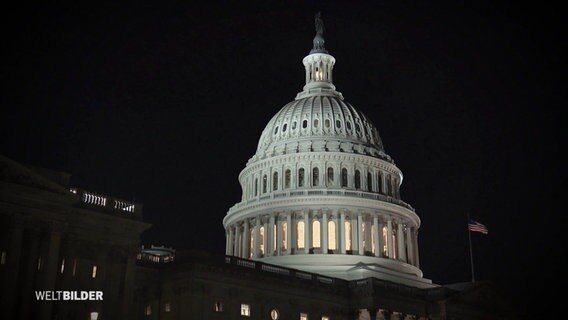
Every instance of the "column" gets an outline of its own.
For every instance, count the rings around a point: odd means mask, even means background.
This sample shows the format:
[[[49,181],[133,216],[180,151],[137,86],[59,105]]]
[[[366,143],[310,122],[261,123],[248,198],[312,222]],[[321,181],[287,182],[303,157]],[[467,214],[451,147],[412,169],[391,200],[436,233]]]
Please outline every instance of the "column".
[[[228,255],[229,253],[229,236],[230,238],[229,232],[230,231],[226,230],[226,242],[225,251],[225,255]]]
[[[18,275],[21,269],[20,262],[22,247],[23,228],[20,222],[16,222],[12,227],[11,234],[5,235],[7,240],[6,263],[1,285],[2,289],[2,295],[3,299],[0,299],[0,305],[8,319],[12,319],[16,318],[16,296],[13,292],[16,290]],[[37,261],[37,256],[30,259],[32,264]]]
[[[292,216],[291,218],[292,213],[290,212],[291,211],[287,212],[287,227],[286,234],[286,250],[289,255],[292,253]]]
[[[234,252],[233,244],[234,242],[233,238],[234,236],[234,227],[230,226],[229,226],[229,238],[227,254],[232,256],[235,255]]]
[[[242,243],[242,257],[248,259],[249,257],[250,244],[250,240],[249,235],[250,237],[249,223],[248,219],[245,219],[244,222],[243,226]]]
[[[324,209],[323,211],[322,209],[322,215],[321,232],[320,232],[322,239],[321,238],[322,251],[323,255],[328,253],[328,227],[327,214]]]
[[[269,240],[270,236],[269,224],[268,219],[267,221],[265,217],[264,228],[264,234],[263,238],[264,248],[264,257],[267,257],[270,252]]]
[[[419,248],[417,239],[418,235],[418,228],[416,228],[413,233],[414,250],[415,256],[415,266],[419,268],[420,268],[419,257]]]
[[[242,241],[240,239],[240,227],[238,223],[236,223],[235,226],[235,249],[234,256],[241,257],[241,252],[240,250]]]
[[[254,259],[258,259],[259,258],[260,234],[260,217],[258,217],[257,216],[256,221],[254,228],[253,250],[253,257]]]
[[[406,231],[406,241],[408,253],[407,252],[408,263],[412,264],[410,265],[415,265],[414,252],[413,246],[412,231],[411,232],[412,228],[409,226],[407,226]]]
[[[374,253],[375,257],[380,257],[381,249],[382,251],[381,244],[381,240],[380,235],[382,232],[380,234],[379,230],[378,217],[379,216],[375,215],[373,217],[373,222],[374,230],[373,234],[374,242],[373,244],[375,248]]]
[[[267,245],[266,253],[267,251],[267,256],[273,256],[274,254],[274,236],[275,216],[271,213],[269,220],[269,224],[267,232],[268,238]]]
[[[276,254],[277,256],[281,256],[282,254],[282,224],[277,217],[276,224]]]
[[[345,214],[343,211],[340,213],[339,226],[339,238],[340,252],[341,254],[345,254],[346,253],[345,244]]]
[[[357,218],[357,227],[358,239],[357,237],[358,243],[358,254],[360,255],[364,255],[363,236],[364,238],[363,229],[363,218],[362,213],[358,213]]]
[[[402,222],[402,221],[398,223],[397,239],[398,245],[398,259],[403,261],[406,262],[406,253],[404,241],[404,226]]]
[[[358,237],[357,233],[358,227],[358,221],[352,212],[351,225],[351,249],[353,254],[357,253],[358,247]]]
[[[57,274],[57,270],[58,264],[60,247],[61,243],[61,233],[55,230],[51,230],[49,234],[49,239],[48,252],[46,256],[45,267],[43,274],[42,285],[39,287],[44,290],[55,290],[55,282]],[[53,301],[48,303],[47,301],[39,305],[40,311],[40,319],[51,319],[53,305]]]
[[[311,229],[309,214],[309,210],[305,209],[304,212],[304,225],[305,223],[304,232],[305,254],[309,254],[309,250],[311,245],[310,236],[310,227]]]
[[[393,236],[392,227],[392,219],[389,217],[387,221],[387,249],[388,257],[392,259],[394,255],[393,241],[392,236]]]

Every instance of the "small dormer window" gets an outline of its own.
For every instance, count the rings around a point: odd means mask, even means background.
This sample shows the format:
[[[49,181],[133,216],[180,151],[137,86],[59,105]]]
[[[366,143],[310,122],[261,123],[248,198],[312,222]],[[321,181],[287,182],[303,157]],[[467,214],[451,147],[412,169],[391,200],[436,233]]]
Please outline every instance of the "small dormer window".
[[[278,128],[280,127],[276,126],[274,131],[274,135],[276,135],[278,131]]]
[[[307,122],[308,124],[307,120],[303,120],[302,124],[302,128],[305,128],[303,129],[307,128]]]
[[[287,123],[285,123],[282,128],[282,132],[286,132],[287,128]]]

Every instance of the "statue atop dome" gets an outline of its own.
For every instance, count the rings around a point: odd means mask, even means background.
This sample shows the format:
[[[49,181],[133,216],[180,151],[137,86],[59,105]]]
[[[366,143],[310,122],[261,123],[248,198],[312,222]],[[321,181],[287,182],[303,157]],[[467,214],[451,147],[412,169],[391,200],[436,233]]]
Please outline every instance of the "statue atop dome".
[[[324,29],[324,25],[323,21],[321,17],[321,12],[318,12],[315,16],[315,24],[316,34],[313,40],[313,47],[311,51],[310,50],[310,54],[317,53],[326,53],[327,55],[328,51],[325,48],[324,44],[325,42],[323,37]]]

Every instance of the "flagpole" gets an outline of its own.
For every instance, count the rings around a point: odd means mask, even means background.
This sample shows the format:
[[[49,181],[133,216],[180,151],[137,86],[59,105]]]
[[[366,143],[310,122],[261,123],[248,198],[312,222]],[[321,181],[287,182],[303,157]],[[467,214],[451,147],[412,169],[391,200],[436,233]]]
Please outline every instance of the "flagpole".
[[[474,271],[473,253],[472,249],[471,232],[469,225],[470,221],[469,212],[467,214],[467,219],[469,244],[470,255],[471,269],[472,283],[475,282]]]

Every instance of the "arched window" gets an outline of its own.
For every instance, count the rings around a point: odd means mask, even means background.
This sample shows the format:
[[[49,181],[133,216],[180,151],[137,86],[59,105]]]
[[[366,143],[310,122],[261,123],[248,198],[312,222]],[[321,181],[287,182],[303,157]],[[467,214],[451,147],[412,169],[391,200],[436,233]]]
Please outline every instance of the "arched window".
[[[314,248],[320,248],[321,246],[321,235],[320,237],[321,226],[319,221],[315,220],[312,225],[312,231],[313,239],[312,243]]]
[[[302,168],[300,168],[298,172],[298,187],[303,187],[304,185],[304,174],[305,170]]]
[[[267,192],[267,177],[265,174],[263,177],[263,183],[262,192],[265,193]]]
[[[284,188],[286,189],[290,188],[291,180],[291,172],[288,168],[285,172],[285,184]]]
[[[330,120],[329,119],[325,119],[325,127],[328,128],[330,127]]]
[[[265,235],[264,226],[261,226],[259,230],[259,252],[261,256],[264,256],[265,252],[264,235]]]
[[[305,247],[305,242],[304,238],[305,232],[304,227],[305,229],[305,224],[303,221],[299,221],[297,224],[297,248],[300,249],[306,248]]]
[[[318,128],[319,122],[319,120],[318,119],[314,119],[313,123],[315,128]]]
[[[332,186],[334,183],[334,171],[332,167],[329,167],[327,170],[327,184],[328,186]]]
[[[272,180],[273,186],[273,191],[276,191],[278,188],[278,174],[279,173],[275,172],[273,174],[273,182]]]
[[[254,196],[257,196],[258,194],[258,178],[255,178],[254,185]]]
[[[345,168],[344,167],[341,171],[341,187],[347,187],[348,185],[348,178],[347,169]]]
[[[328,249],[331,250],[335,250],[337,249],[336,238],[336,225],[334,221],[329,221],[328,224]]]
[[[361,177],[360,172],[361,171],[357,170],[355,172],[355,189],[361,189]]]
[[[303,129],[307,128],[308,121],[307,120],[303,120],[302,124],[302,128],[305,128]]]
[[[336,126],[338,129],[341,128],[341,121],[340,120],[336,120]]]
[[[287,123],[286,123],[283,125],[282,132],[286,132],[287,128]]]
[[[372,176],[371,172],[368,172],[367,175],[367,189],[370,193],[372,190]]]
[[[280,127],[276,126],[274,132],[275,136],[277,134],[278,130],[278,128]]]
[[[319,184],[319,170],[317,167],[313,169],[312,186],[318,186]]]
[[[343,235],[345,239],[345,244],[346,250],[352,250],[352,246],[351,237],[352,233],[351,226],[351,221],[346,220],[344,224],[344,226],[345,234]]]

